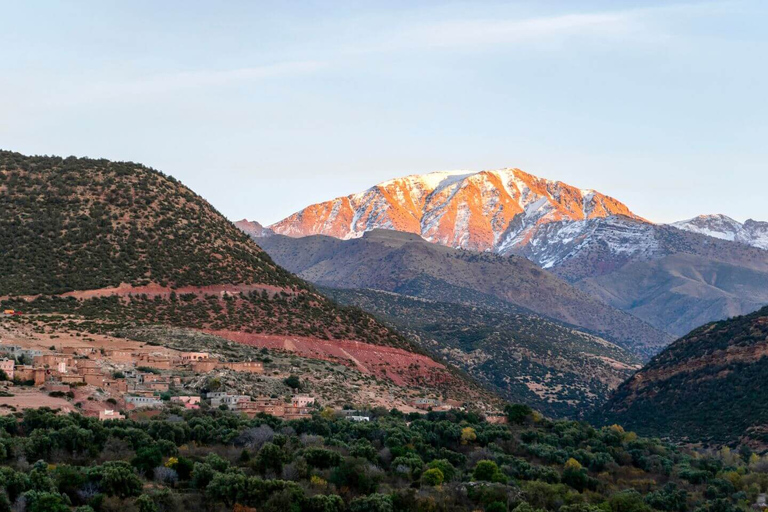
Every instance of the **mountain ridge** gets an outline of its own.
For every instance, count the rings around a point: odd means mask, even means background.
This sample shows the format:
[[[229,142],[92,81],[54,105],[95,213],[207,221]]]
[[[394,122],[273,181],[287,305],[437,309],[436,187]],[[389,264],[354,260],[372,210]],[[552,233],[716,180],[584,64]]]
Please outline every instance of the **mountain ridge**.
[[[393,179],[377,184],[363,192],[312,205],[268,227],[276,233],[294,237],[315,234],[324,234],[344,239],[355,238],[372,229],[381,228],[416,233],[429,241],[466,249],[507,253],[515,247],[526,244],[534,235],[539,226],[564,219],[580,220],[618,215],[641,219],[619,201],[593,190],[579,189],[562,182],[539,178],[516,168],[474,172],[466,171],[444,171]]]
[[[759,248],[768,250],[768,222],[758,221],[749,218],[743,223],[722,214],[705,214],[689,219],[672,223],[669,225],[679,229],[702,234],[716,238],[733,241]]]

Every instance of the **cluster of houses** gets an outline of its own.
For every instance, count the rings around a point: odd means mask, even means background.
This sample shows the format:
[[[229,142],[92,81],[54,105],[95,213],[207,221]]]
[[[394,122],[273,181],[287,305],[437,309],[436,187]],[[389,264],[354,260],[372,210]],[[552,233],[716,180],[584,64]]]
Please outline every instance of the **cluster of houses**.
[[[437,412],[444,412],[452,410],[453,408],[462,405],[458,402],[454,401],[450,401],[443,402],[439,400],[431,398],[423,398],[419,397],[413,399],[408,402],[409,405],[417,409],[424,410],[429,410]]]
[[[220,369],[260,374],[264,372],[263,363],[258,361],[221,361],[204,352],[184,352],[173,354],[166,351],[149,350],[141,351],[119,349],[103,351],[90,347],[64,347],[48,352],[0,343],[0,368],[10,380],[14,380],[43,389],[48,392],[69,392],[74,387],[88,385],[93,386],[123,399],[127,409],[144,408],[160,408],[165,404],[158,394],[167,392],[173,387],[181,387],[181,377],[172,375],[163,370],[187,370],[198,374]],[[215,407],[224,402],[232,409],[251,414],[262,412],[288,418],[300,418],[309,416],[308,406],[315,401],[310,397],[296,397],[292,404],[286,405],[270,398],[252,401],[249,397],[237,396],[236,400],[225,393],[213,399]],[[173,396],[170,401],[189,409],[200,408],[200,396]],[[99,412],[100,419],[123,419],[123,415],[113,410],[107,409]]]
[[[212,407],[218,407],[225,406],[231,410],[242,412],[251,417],[261,413],[267,414],[289,420],[307,418],[311,417],[311,411],[309,407],[315,403],[315,397],[299,395],[293,397],[290,404],[284,402],[277,398],[267,397],[261,397],[253,398],[247,395],[235,395],[224,392],[211,392],[206,395]]]

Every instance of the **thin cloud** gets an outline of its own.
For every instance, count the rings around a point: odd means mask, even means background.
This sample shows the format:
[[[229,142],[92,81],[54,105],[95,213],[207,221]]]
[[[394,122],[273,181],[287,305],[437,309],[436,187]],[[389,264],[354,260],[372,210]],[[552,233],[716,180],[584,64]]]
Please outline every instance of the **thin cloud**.
[[[192,89],[214,88],[260,81],[269,79],[313,73],[325,67],[327,62],[313,60],[278,63],[260,66],[225,70],[203,70],[142,76],[132,75],[123,80],[112,79],[108,80],[88,80],[79,75],[75,81],[62,81],[55,91],[45,90],[44,102],[36,101],[35,105],[48,107],[75,106],[99,102],[156,100],[156,98]],[[23,91],[18,91],[17,99],[23,96]]]
[[[128,95],[162,94],[177,91],[182,89],[224,86],[232,84],[255,81],[268,78],[310,73],[315,71],[325,66],[325,62],[315,61],[300,61],[279,63],[261,66],[228,70],[206,70],[190,72],[185,72],[154,76],[130,82],[117,84],[102,84],[98,87],[111,94]]]
[[[593,34],[602,35],[619,35],[636,31],[638,27],[634,16],[628,13],[615,14],[576,14],[520,20],[472,20],[435,23],[414,29],[403,34],[403,42],[425,47],[460,47],[483,46],[526,41],[532,41],[564,36]]]
[[[571,13],[529,18],[503,18],[457,19],[437,20],[423,19],[402,25],[381,33],[367,44],[360,44],[350,52],[359,53],[425,49],[448,49],[481,50],[491,47],[512,44],[530,44],[555,42],[574,37],[586,37],[620,39],[647,42],[667,42],[670,36],[662,32],[658,21],[672,16],[715,15],[727,8],[728,4],[720,2],[708,2],[696,4],[668,4],[650,7],[590,13]]]

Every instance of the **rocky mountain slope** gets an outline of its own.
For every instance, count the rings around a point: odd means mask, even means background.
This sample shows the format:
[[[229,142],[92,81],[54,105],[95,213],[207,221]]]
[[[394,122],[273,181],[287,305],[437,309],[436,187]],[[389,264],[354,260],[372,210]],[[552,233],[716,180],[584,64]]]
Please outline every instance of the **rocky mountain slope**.
[[[701,215],[691,219],[675,222],[670,225],[679,229],[702,234],[716,238],[733,241],[768,250],[768,222],[757,221],[750,219],[742,223],[722,214]]]
[[[560,221],[580,221],[619,215],[640,219],[624,205],[612,198],[591,190],[582,190],[560,182],[538,178],[516,168],[480,172],[460,171],[438,172],[395,179],[381,183],[363,192],[310,206],[271,226],[275,233],[296,237],[319,234],[345,239],[355,238],[370,230],[380,228],[419,234],[426,240],[453,247],[506,254],[532,242],[547,225]]]
[[[768,306],[754,313],[702,326],[673,343],[618,389],[597,417],[606,424],[618,423],[637,432],[696,442],[719,444],[744,441],[763,447],[768,446],[768,395],[764,386],[768,373]]]
[[[640,367],[638,357],[603,339],[536,315],[518,312],[499,303],[495,306],[468,305],[423,299],[369,289],[359,290],[321,288],[324,293],[341,303],[356,306],[373,313],[433,352],[463,369],[512,402],[529,404],[550,417],[579,418],[605,400],[610,392]]]
[[[612,257],[612,252],[597,236],[584,245],[579,252],[552,270],[576,286],[615,307],[633,314],[659,329],[680,336],[705,323],[751,312],[768,303],[768,251],[670,227],[646,224],[636,224],[628,228],[634,233],[643,233],[647,242],[646,247],[654,247],[652,252],[621,259]]]
[[[670,337],[632,316],[608,306],[521,257],[510,257],[460,250],[426,242],[417,235],[384,230],[375,230],[360,238],[344,241],[332,237],[316,236],[297,238],[278,236],[261,239],[262,246],[280,264],[304,278],[322,286],[341,288],[369,288],[434,300],[486,306],[495,302],[516,307],[519,312],[534,313],[576,326],[638,353],[653,354],[671,341]]]
[[[356,358],[333,344],[350,344],[358,350],[358,359],[376,361],[385,354],[397,352],[397,370],[413,375],[398,375],[402,382],[416,383],[425,389],[449,388],[450,393],[483,396],[478,386],[444,364],[434,361],[428,376],[417,372],[422,349],[359,309],[337,306],[305,282],[274,263],[266,253],[206,201],[171,177],[135,163],[59,157],[29,157],[3,150],[0,154],[0,297],[1,307],[22,310],[24,321],[42,322],[46,329],[102,332],[134,326],[161,324],[215,332],[236,342],[245,335],[248,344],[289,351],[305,346],[314,348],[296,354],[338,360],[353,366]]]

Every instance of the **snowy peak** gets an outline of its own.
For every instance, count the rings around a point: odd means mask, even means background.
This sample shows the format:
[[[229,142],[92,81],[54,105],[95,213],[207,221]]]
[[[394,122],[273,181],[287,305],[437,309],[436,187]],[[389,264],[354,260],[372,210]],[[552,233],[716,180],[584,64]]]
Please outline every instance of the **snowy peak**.
[[[711,214],[709,215],[700,215],[691,219],[676,222],[671,224],[674,227],[688,231],[731,241],[735,240],[736,236],[742,229],[742,224],[735,220],[725,215],[719,214]]]
[[[307,207],[270,227],[275,233],[296,237],[322,234],[344,239],[355,238],[370,230],[380,228],[415,233],[430,241],[457,248],[508,253],[528,244],[542,226],[552,223],[565,223],[617,216],[643,221],[619,201],[595,191],[579,189],[561,182],[539,178],[516,168],[475,172],[463,170],[434,172],[422,175],[412,175],[383,182],[365,191]]]
[[[683,230],[697,233],[721,239],[733,241],[759,248],[768,250],[768,222],[755,221],[751,219],[747,220],[743,224],[725,215],[718,214],[701,215],[691,219],[672,223],[671,226]]]

